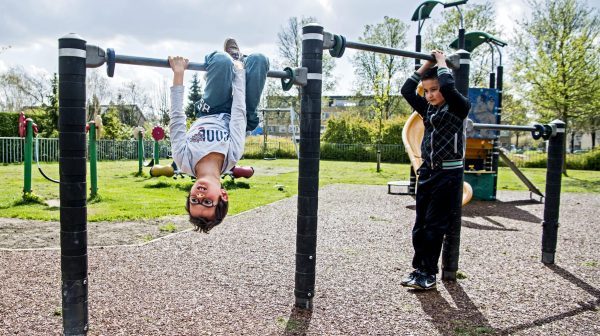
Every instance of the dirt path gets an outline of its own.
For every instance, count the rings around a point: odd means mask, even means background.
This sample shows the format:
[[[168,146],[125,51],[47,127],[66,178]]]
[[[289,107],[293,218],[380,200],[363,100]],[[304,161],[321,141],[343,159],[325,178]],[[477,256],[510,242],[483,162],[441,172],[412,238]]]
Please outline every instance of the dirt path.
[[[121,222],[109,222],[105,221],[88,223],[88,246],[104,246],[141,244],[173,233],[194,228],[184,215],[158,219]],[[60,248],[60,222],[29,220],[10,218],[0,218],[0,249],[21,249]]]

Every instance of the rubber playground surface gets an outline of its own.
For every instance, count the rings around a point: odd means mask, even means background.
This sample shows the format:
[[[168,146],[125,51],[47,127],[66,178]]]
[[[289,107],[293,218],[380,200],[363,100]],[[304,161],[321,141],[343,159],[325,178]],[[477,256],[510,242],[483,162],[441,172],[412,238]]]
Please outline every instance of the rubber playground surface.
[[[410,271],[412,252],[410,236],[414,214],[414,200],[409,196],[387,195],[387,186],[330,185],[320,190],[316,288],[313,313],[294,310],[294,285],[297,199],[293,197],[231,217],[208,235],[184,231],[143,244],[128,246],[96,247],[89,249],[89,335],[510,335],[600,335],[600,215],[600,198],[597,194],[565,193],[561,196],[560,223],[555,266],[545,266],[540,262],[543,204],[530,201],[528,192],[499,192],[497,202],[472,202],[463,209],[459,281],[438,283],[438,289],[422,293],[399,286],[401,278]],[[0,251],[0,335],[61,335],[60,251],[56,249],[4,250]]]

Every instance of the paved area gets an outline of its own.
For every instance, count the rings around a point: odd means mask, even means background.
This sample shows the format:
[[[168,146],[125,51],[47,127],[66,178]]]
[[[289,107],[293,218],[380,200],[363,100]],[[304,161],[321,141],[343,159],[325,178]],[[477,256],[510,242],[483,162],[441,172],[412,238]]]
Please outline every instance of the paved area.
[[[229,218],[209,235],[186,231],[140,246],[95,248],[89,250],[89,335],[489,335],[600,335],[600,225],[600,197],[595,194],[564,194],[561,201],[561,215],[556,266],[545,266],[540,262],[542,204],[529,202],[527,192],[499,192],[498,202],[475,202],[464,208],[460,265],[461,279],[456,282],[439,282],[437,291],[419,292],[402,288],[399,281],[410,269],[412,253],[410,235],[414,214],[414,200],[408,196],[387,195],[387,186],[333,185],[320,190],[316,296],[312,313],[293,310],[296,214],[296,197],[287,199]],[[0,251],[0,334],[57,335],[62,332],[60,310],[60,252],[56,250],[32,250],[28,251]]]

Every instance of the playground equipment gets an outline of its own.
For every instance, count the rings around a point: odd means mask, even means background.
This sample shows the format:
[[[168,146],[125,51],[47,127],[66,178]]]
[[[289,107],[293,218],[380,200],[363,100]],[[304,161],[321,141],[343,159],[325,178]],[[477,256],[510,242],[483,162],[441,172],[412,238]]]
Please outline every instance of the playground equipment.
[[[154,153],[153,157],[154,161],[154,164],[159,164],[160,151],[160,147],[159,142],[161,140],[165,137],[165,133],[164,129],[160,126],[155,126],[152,130],[152,136],[154,140]]]
[[[165,176],[166,177],[173,177],[175,180],[178,177],[184,177],[184,173],[179,170],[175,162],[170,165],[154,165],[150,170],[150,176],[155,177]],[[253,167],[245,166],[235,166],[228,172],[222,174],[222,178],[228,176],[233,179],[242,177],[246,178],[250,178],[254,173]]]
[[[462,48],[471,52],[480,45],[487,44],[491,51],[491,70],[489,74],[489,88],[469,88],[468,94],[472,107],[468,117],[476,123],[488,123],[501,124],[502,106],[503,70],[501,48],[507,45],[507,43],[495,37],[484,32],[474,31],[465,35],[461,45],[459,39],[455,40],[450,44],[450,48]],[[481,200],[496,200],[499,153],[499,141],[496,131],[485,130],[480,132],[471,132],[468,136],[465,157],[465,177],[474,187],[474,198]],[[497,68],[498,75],[496,79],[494,50],[497,50],[499,57],[499,64]]]
[[[276,159],[276,155],[268,156],[268,122],[267,113],[289,113],[290,117],[290,125],[292,136],[292,141],[294,145],[296,151],[297,157],[299,157],[298,146],[296,139],[296,130],[297,116],[295,110],[291,107],[287,108],[263,108],[257,111],[262,113],[263,129],[263,158],[266,160],[271,160]]]
[[[59,103],[60,171],[61,265],[63,330],[65,335],[81,335],[87,333],[88,327],[87,237],[85,155],[85,89],[86,67],[98,67],[107,61],[105,52],[96,46],[87,46],[86,41],[74,33],[59,39]],[[345,47],[434,61],[433,55],[412,52],[348,41],[342,36],[324,32],[323,27],[317,24],[310,24],[303,27],[301,68],[275,73],[270,72],[269,76],[284,79],[290,86],[294,84],[303,85],[301,102],[296,259],[295,286],[295,306],[311,310],[315,289],[316,244],[317,238],[321,110],[322,84],[322,62],[323,50],[327,49],[334,57],[342,57]],[[564,141],[564,122],[555,121],[550,124],[549,155],[542,243],[542,263],[553,264],[557,237],[562,159],[562,148]],[[460,210],[458,216],[446,236],[442,260],[443,279],[455,280],[458,267],[458,258],[460,231]],[[469,55],[467,51],[459,50],[450,62],[455,69],[456,88],[465,95],[468,88]],[[168,67],[167,61],[137,58],[117,57],[114,52],[108,54],[109,75],[115,63],[124,63]],[[201,70],[201,64],[192,64],[192,69]]]
[[[144,157],[144,149],[143,138],[145,129],[143,127],[139,126],[134,128],[133,129],[132,133],[133,137],[137,140],[138,166],[138,175],[141,175],[143,171],[144,161],[143,163]]]
[[[153,165],[151,168],[149,172],[151,177],[158,177],[162,176],[169,177],[174,177],[176,180],[178,176],[183,178],[183,173],[178,169],[176,164],[173,161],[171,165]]]
[[[31,118],[26,118],[23,111],[19,117],[19,135],[26,138],[24,149],[24,193],[30,193],[32,190],[31,185],[32,173],[32,156],[34,146],[33,139],[35,135],[35,159],[39,173],[49,181],[56,183],[60,183],[60,181],[49,177],[43,170],[40,164],[40,154],[39,156],[40,146],[39,137],[37,136],[38,130],[37,126]],[[90,131],[89,146],[90,174],[91,188],[91,192],[90,196],[94,197],[97,193],[97,174],[96,143],[96,131],[100,132],[101,128],[94,125],[97,123],[102,125],[101,117],[97,116],[95,121],[91,121],[86,127],[86,131]]]
[[[319,154],[319,130],[322,88],[321,78],[322,66],[322,50],[328,49],[332,56],[339,57],[343,55],[345,48],[350,48],[429,60],[434,60],[431,55],[383,47],[348,41],[342,36],[324,32],[323,27],[315,23],[303,27],[302,65],[308,67],[308,82],[303,91],[301,116],[298,209],[298,224],[295,289],[296,306],[311,309],[314,295],[314,280],[317,222]],[[548,264],[554,263],[558,222],[558,209],[560,198],[560,186],[562,159],[561,152],[564,141],[564,125],[562,121],[556,120],[542,128],[549,128],[550,144],[547,179],[547,191],[544,215],[544,231],[542,237],[542,262]],[[459,209],[457,216],[453,218],[443,246],[442,265],[442,280],[455,280],[458,266],[461,214]],[[453,63],[456,87],[463,95],[467,96],[470,53],[465,50],[457,50],[459,58],[458,67]],[[485,129],[488,125],[475,124],[476,129]],[[489,127],[496,127],[500,125],[489,125]]]
[[[67,335],[82,335],[88,332],[87,235],[86,176],[85,172],[86,150],[85,146],[86,106],[86,68],[98,67],[106,63],[108,75],[113,76],[116,63],[169,68],[168,60],[118,55],[111,48],[106,52],[97,46],[89,45],[78,34],[69,34],[59,39],[59,87],[61,93],[59,97],[60,203],[61,235],[61,266],[63,333]],[[294,85],[306,85],[309,77],[305,66],[298,68],[286,68],[282,71],[269,71],[267,76],[281,79],[283,89],[288,90]],[[200,71],[205,70],[204,64],[191,62],[188,69]],[[139,173],[142,169],[143,147],[138,145]],[[141,136],[139,129],[134,135],[140,142]]]
[[[116,54],[113,48],[107,48],[106,51],[98,46],[86,44],[86,48],[84,51],[86,58],[86,67],[91,68],[99,67],[106,63],[107,67],[107,74],[110,78],[114,76],[115,67],[117,63],[124,64],[156,67],[171,68],[167,59],[159,59],[135,56]],[[305,86],[307,78],[306,68],[301,67],[293,69],[286,66],[283,71],[272,70],[268,71],[267,76],[268,77],[281,79],[282,89],[288,91],[294,85]],[[205,64],[194,62],[189,62],[187,69],[195,71],[206,71]]]
[[[33,138],[34,134],[38,132],[37,126],[31,118],[26,118],[24,112],[21,112],[19,116],[19,123],[18,128],[20,137],[25,137],[24,156],[24,185],[23,192],[24,194],[31,193],[32,168],[32,160]]]
[[[160,161],[160,146],[159,141],[163,139],[165,137],[165,133],[164,129],[160,126],[156,126],[152,129],[151,133],[153,140],[154,138],[153,149],[153,155],[150,161],[147,162],[142,165],[145,167],[152,167],[155,165],[159,165]]]
[[[421,151],[420,147],[424,133],[424,127],[422,117],[415,111],[406,122],[402,132],[402,138],[405,149],[411,163],[413,171],[417,171],[422,164]],[[466,182],[463,182],[463,187],[462,206],[466,205],[471,199],[473,195],[473,190],[470,184]],[[404,186],[408,189],[409,183],[406,181],[402,181]],[[395,183],[390,181],[388,184],[388,191],[390,183]],[[407,189],[407,195],[409,192]]]
[[[324,31],[323,27],[317,24],[310,24],[303,27],[302,56],[302,66],[308,68],[307,83],[302,91],[300,121],[300,152],[299,163],[297,233],[295,287],[296,306],[305,309],[312,309],[312,300],[314,296],[315,282],[316,244],[317,239],[319,170],[320,144],[321,105],[322,89],[322,64],[323,50],[328,50],[331,56],[340,57],[344,54],[345,48],[349,48],[434,61],[433,55],[349,41],[343,36],[329,33]],[[456,70],[456,81],[459,91],[464,92],[468,86],[469,53],[465,51],[461,51],[447,57],[448,64]],[[451,272],[454,277],[457,270],[458,244],[455,244],[451,251],[453,264],[449,270],[446,262],[445,272]],[[458,239],[460,234],[456,230],[451,233]],[[460,230],[460,213],[456,221]]]

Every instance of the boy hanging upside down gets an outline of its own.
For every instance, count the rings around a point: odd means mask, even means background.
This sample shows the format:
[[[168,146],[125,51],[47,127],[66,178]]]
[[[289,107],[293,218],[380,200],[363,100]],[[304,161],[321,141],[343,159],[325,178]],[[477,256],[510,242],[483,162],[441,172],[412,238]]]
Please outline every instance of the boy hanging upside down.
[[[174,73],[171,97],[170,133],[173,159],[182,172],[197,178],[186,199],[185,207],[189,214],[190,221],[198,230],[207,233],[214,227],[222,222],[228,211],[228,193],[221,185],[221,175],[231,170],[242,156],[244,151],[246,130],[253,130],[259,124],[256,111],[265,83],[270,61],[262,54],[254,54],[247,56],[242,55],[235,40],[228,37],[225,42],[225,52],[215,51],[205,57],[206,77],[206,88],[202,99],[198,104],[197,119],[186,133],[186,116],[183,110],[183,99],[184,91],[183,80],[189,61],[181,56],[169,57],[169,63]]]

